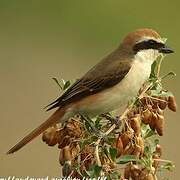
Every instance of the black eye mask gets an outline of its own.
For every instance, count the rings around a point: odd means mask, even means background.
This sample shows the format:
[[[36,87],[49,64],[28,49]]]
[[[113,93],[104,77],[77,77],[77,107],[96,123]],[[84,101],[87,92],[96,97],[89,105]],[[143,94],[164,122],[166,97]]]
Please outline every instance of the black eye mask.
[[[135,53],[135,54],[141,50],[150,49],[157,49],[158,50],[166,46],[164,45],[166,44],[159,42],[158,42],[154,40],[150,39],[151,40],[146,40],[138,43],[134,45],[133,49]]]

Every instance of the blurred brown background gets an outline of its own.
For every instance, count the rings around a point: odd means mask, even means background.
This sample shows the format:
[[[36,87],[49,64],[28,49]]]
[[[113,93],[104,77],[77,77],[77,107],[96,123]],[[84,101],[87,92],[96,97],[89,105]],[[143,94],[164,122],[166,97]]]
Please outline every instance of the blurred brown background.
[[[21,138],[48,117],[49,113],[44,112],[43,107],[56,98],[59,94],[58,88],[51,79],[53,77],[68,79],[74,79],[79,77],[104,56],[117,46],[124,36],[129,32],[138,28],[147,27],[155,29],[160,32],[163,36],[168,38],[168,44],[175,49],[176,53],[166,57],[163,63],[163,73],[172,70],[178,74],[174,79],[167,79],[164,86],[173,92],[176,96],[177,100],[180,105],[179,84],[180,80],[179,67],[180,63],[179,54],[180,43],[179,39],[180,25],[180,15],[179,11],[180,3],[178,0],[171,1],[165,0],[154,1],[156,0],[147,1],[141,0],[137,1],[103,0],[54,0],[50,1],[46,0],[13,1],[9,0],[0,0],[0,123],[0,176],[7,176],[11,175],[20,176],[56,176],[60,175],[60,171],[58,161],[58,152],[57,148],[50,148],[46,145],[38,138],[30,144],[14,155],[6,156],[5,152]],[[163,146],[164,153],[163,158],[173,160],[177,168],[170,175],[172,180],[180,178],[180,155],[179,126],[180,128],[179,112],[174,113],[166,112],[166,126],[165,135],[160,139]]]

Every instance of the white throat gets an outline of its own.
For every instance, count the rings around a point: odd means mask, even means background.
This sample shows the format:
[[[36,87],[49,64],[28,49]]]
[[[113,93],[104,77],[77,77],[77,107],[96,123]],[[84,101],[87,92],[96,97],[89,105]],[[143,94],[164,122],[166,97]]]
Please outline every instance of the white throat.
[[[160,54],[158,51],[159,50],[150,49],[146,49],[148,50],[142,50],[138,52],[135,56],[135,59],[141,62],[146,64],[147,63],[149,64],[150,63],[152,64]]]

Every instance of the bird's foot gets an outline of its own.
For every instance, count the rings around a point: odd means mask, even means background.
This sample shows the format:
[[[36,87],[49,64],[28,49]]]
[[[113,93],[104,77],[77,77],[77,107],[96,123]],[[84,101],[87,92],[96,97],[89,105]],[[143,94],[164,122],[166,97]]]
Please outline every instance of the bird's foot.
[[[116,116],[114,119],[114,124],[116,125],[116,129],[117,129],[121,126],[122,122],[120,116]]]

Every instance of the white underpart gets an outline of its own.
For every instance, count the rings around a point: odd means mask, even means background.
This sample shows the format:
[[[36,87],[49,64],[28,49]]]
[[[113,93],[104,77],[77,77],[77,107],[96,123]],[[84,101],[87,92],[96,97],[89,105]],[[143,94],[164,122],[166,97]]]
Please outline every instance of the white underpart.
[[[78,112],[89,115],[89,116],[93,116],[115,110],[119,108],[123,105],[127,104],[129,100],[136,96],[143,83],[148,79],[151,72],[151,66],[154,61],[159,55],[158,51],[156,50],[142,50],[136,54],[133,61],[132,66],[130,70],[123,80],[119,83],[111,88],[109,88],[105,90],[100,93],[100,96],[97,101],[88,105],[84,105],[82,106],[78,109],[73,109],[71,108],[67,110],[69,115],[72,115],[72,113]]]
[[[88,114],[93,116],[99,114],[112,111],[119,108],[120,106],[125,105],[135,96],[136,96],[143,83],[148,79],[151,71],[151,66],[154,61],[158,56],[159,55],[158,51],[154,50],[144,50],[139,52],[135,55],[135,57],[132,66],[130,70],[123,80],[119,83],[111,88],[108,89],[101,92],[101,96],[97,102],[93,103],[90,105],[81,107],[79,110],[82,113]]]

